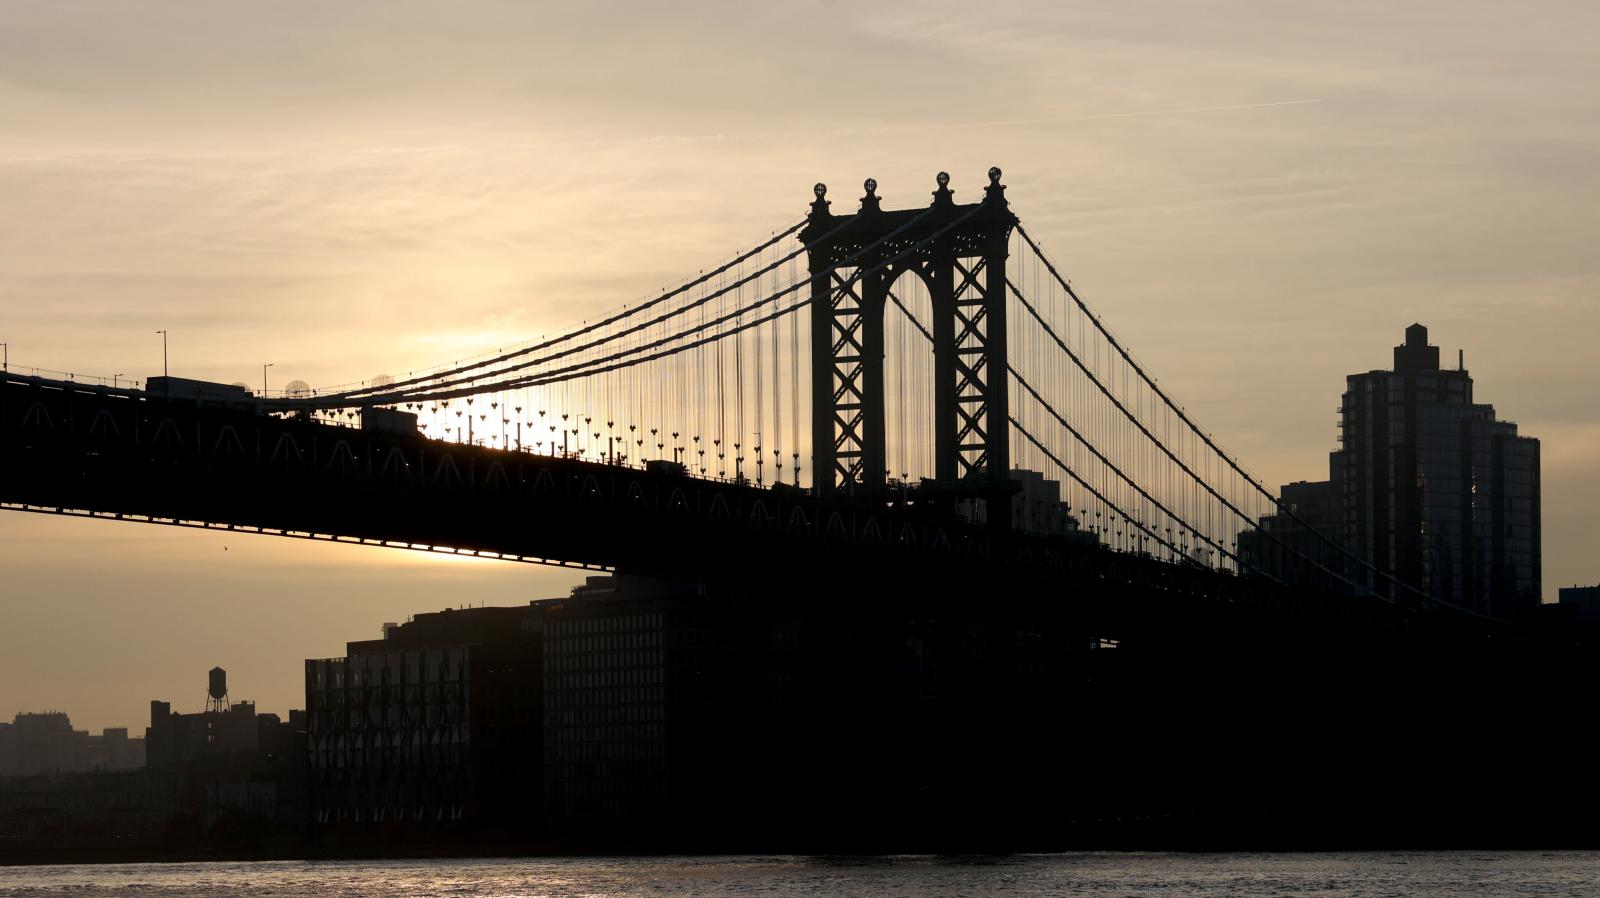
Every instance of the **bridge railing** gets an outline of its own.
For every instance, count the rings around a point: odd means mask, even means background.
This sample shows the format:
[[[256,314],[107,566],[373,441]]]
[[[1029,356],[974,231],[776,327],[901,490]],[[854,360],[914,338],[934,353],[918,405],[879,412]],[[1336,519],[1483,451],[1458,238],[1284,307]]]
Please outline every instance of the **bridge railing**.
[[[35,366],[7,365],[4,370],[5,374],[51,380],[89,386],[102,386],[120,389],[141,389],[144,383],[143,379],[120,375],[102,376],[83,373],[62,371]]]

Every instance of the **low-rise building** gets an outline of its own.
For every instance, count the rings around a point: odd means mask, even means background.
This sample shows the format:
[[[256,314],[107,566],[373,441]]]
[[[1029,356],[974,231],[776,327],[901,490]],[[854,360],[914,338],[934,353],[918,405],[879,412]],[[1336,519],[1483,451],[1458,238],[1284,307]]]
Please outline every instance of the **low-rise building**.
[[[144,738],[129,738],[127,728],[107,728],[99,736],[73,728],[66,712],[19,712],[9,724],[0,724],[0,776],[31,776],[40,774],[71,773],[95,770],[132,770],[145,766]]]
[[[1600,585],[1563,587],[1558,590],[1558,602],[1564,613],[1570,615],[1572,620],[1585,623],[1600,623]]]
[[[346,657],[306,661],[308,732],[315,822],[332,837],[364,828],[492,830],[499,835],[625,821],[636,825],[665,818],[671,808],[707,797],[707,767],[731,752],[731,723],[750,703],[731,700],[732,692],[751,686],[728,658],[727,617],[708,614],[695,586],[638,578],[593,577],[566,597],[510,607],[463,608],[417,615],[403,625],[385,625],[383,639],[348,643]]]
[[[539,816],[541,643],[524,606],[455,609],[417,616],[403,625],[385,625],[383,639],[349,642],[345,658],[306,661],[308,744],[315,823],[333,828],[375,824],[422,826],[490,824],[504,826],[530,823]]]

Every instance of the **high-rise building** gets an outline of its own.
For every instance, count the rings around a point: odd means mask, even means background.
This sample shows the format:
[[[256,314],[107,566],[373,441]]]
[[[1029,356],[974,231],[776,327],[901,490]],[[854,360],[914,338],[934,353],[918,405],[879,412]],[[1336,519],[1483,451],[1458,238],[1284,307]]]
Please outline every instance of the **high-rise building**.
[[[1405,342],[1394,348],[1394,368],[1349,375],[1340,408],[1341,447],[1330,455],[1330,481],[1284,487],[1284,508],[1304,506],[1305,513],[1287,511],[1263,519],[1260,531],[1241,535],[1241,550],[1253,553],[1263,570],[1277,574],[1309,557],[1382,594],[1405,594],[1407,586],[1438,601],[1507,620],[1527,616],[1539,605],[1541,592],[1540,476],[1538,440],[1519,435],[1515,423],[1499,420],[1492,405],[1474,402],[1474,385],[1460,354],[1456,369],[1441,369],[1439,348],[1428,344],[1427,328],[1415,323],[1405,330]],[[1352,558],[1395,576],[1399,588]],[[1346,547],[1348,554],[1330,551],[1324,536]]]
[[[1493,406],[1474,402],[1473,381],[1459,356],[1456,370],[1441,369],[1438,348],[1427,343],[1427,328],[1415,323],[1405,331],[1405,343],[1394,348],[1394,370],[1349,375],[1341,407],[1341,449],[1332,455],[1333,478],[1344,498],[1346,538],[1353,552],[1437,600],[1501,618],[1523,617],[1539,604],[1541,585],[1540,480],[1538,440],[1519,435],[1515,423],[1498,420]]]

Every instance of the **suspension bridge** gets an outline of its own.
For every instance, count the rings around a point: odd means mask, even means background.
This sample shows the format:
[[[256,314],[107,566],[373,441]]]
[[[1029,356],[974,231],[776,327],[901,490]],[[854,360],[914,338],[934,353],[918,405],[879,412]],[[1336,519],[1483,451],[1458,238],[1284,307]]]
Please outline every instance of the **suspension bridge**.
[[[993,584],[996,571],[1029,589],[1118,602],[1133,594],[1283,611],[1297,615],[1406,628],[1427,617],[1463,618],[1329,537],[1288,542],[1262,525],[1266,515],[1294,515],[1170,394],[1087,303],[1013,210],[996,167],[975,202],[959,203],[944,172],[926,207],[886,211],[870,178],[854,211],[838,214],[819,183],[807,215],[678,285],[546,339],[433,369],[314,389],[300,382],[275,392],[154,377],[140,384],[9,368],[0,382],[0,505],[7,509],[240,531],[587,567],[687,576],[808,575],[845,570],[938,583]],[[1247,533],[1265,552],[1240,551]]]
[[[1010,205],[997,168],[976,199],[961,204],[943,172],[926,206],[886,211],[870,178],[853,210],[837,213],[820,183],[805,215],[670,289],[537,341],[435,368],[341,385],[260,390],[163,376],[136,383],[10,367],[0,378],[0,508],[630,572],[695,584],[694,613],[666,629],[685,660],[664,677],[687,768],[705,774],[663,833],[773,831],[793,837],[782,844],[969,848],[1005,831],[1017,846],[1073,826],[1088,834],[1149,826],[1157,845],[1167,825],[1203,843],[1220,831],[1275,845],[1285,832],[1322,833],[1314,845],[1356,845],[1375,828],[1408,845],[1568,811],[1528,798],[1527,777],[1578,736],[1527,738],[1570,716],[1596,665],[1580,636],[1532,638],[1508,624],[1441,603],[1297,518],[1152,373],[1089,305]],[[568,715],[621,720],[601,668]],[[630,749],[605,743],[574,769],[600,770]],[[375,723],[369,755],[410,743]],[[347,689],[350,716],[379,690]]]

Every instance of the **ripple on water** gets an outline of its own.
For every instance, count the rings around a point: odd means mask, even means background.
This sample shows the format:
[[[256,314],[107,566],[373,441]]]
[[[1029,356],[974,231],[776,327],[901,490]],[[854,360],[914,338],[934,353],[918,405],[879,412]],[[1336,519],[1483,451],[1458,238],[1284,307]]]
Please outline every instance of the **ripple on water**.
[[[151,898],[234,896],[241,898],[670,898],[681,896],[762,896],[768,898],[827,896],[950,898],[957,896],[1158,896],[1162,898],[1388,898],[1441,898],[1533,896],[1544,898],[1592,898],[1600,881],[1600,852],[1395,852],[1391,853],[1238,854],[1086,853],[1004,856],[780,857],[771,856],[212,863],[47,866],[0,868],[0,897],[13,898],[128,896]]]

